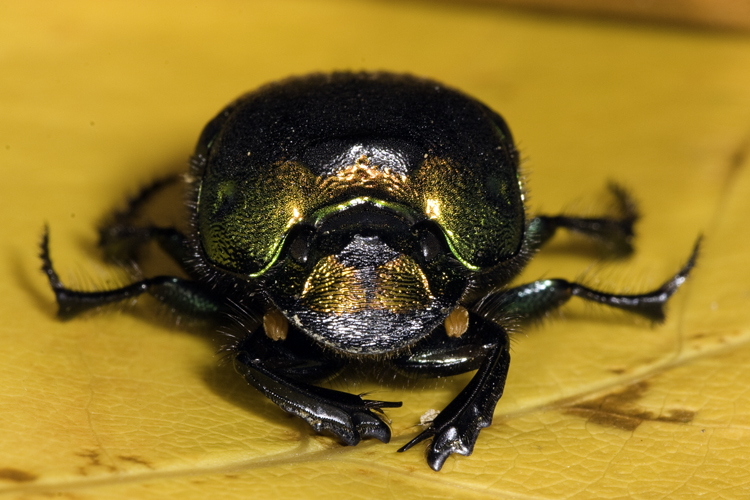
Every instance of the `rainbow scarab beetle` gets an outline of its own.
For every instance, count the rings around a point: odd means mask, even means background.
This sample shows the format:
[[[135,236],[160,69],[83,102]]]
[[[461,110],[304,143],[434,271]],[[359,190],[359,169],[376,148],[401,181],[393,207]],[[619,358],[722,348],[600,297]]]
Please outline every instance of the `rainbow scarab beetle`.
[[[101,245],[111,254],[155,240],[191,277],[154,276],[117,289],[93,292],[74,291],[62,285],[51,263],[46,233],[42,245],[43,268],[55,293],[62,318],[146,292],[183,313],[242,323],[246,331],[228,348],[236,369],[248,382],[284,410],[305,420],[318,432],[332,433],[348,446],[372,437],[388,443],[392,434],[381,409],[401,406],[315,386],[309,382],[331,376],[353,362],[368,361],[414,376],[442,377],[477,370],[469,384],[422,432],[398,451],[432,437],[426,453],[429,466],[438,471],[451,453],[470,455],[480,430],[489,425],[503,389],[510,360],[507,328],[509,320],[538,318],[576,296],[660,321],[666,301],[686,279],[696,259],[697,246],[687,264],[657,290],[632,296],[603,293],[563,279],[547,279],[511,288],[507,285],[559,227],[570,229],[598,240],[613,253],[629,254],[636,215],[633,203],[619,187],[612,188],[622,213],[615,218],[526,217],[518,154],[507,125],[499,115],[477,100],[430,80],[386,73],[333,73],[294,78],[263,87],[234,101],[209,122],[201,135],[187,175],[179,178],[189,185],[190,230],[133,224],[140,203],[170,180],[148,187],[113,223],[101,229]]]

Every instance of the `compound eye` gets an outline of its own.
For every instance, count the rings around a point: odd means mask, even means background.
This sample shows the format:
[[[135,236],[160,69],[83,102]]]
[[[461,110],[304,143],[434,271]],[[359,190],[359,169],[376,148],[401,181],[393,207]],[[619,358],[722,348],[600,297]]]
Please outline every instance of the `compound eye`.
[[[228,181],[220,184],[217,194],[214,210],[215,217],[222,219],[231,215],[234,210],[237,203],[237,188],[235,182]]]
[[[310,250],[310,246],[314,230],[308,227],[298,227],[296,231],[291,235],[291,241],[288,248],[289,254],[293,259],[301,264],[305,264],[307,262]]]
[[[422,254],[426,262],[430,262],[438,256],[442,248],[438,237],[430,231],[425,231],[420,236],[420,242]]]
[[[412,227],[412,233],[415,234],[419,242],[420,251],[425,262],[430,262],[439,257],[442,253],[450,251],[445,242],[440,226],[432,221],[423,221]]]

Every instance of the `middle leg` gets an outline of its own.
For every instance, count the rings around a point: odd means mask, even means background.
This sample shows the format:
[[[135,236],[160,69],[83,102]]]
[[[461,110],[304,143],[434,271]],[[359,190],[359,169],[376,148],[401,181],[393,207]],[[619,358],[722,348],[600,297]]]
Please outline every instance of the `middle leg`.
[[[538,319],[567,302],[574,295],[586,300],[606,305],[640,315],[658,323],[664,320],[664,307],[667,301],[686,280],[696,261],[701,241],[697,240],[690,257],[681,270],[655,290],[639,294],[617,294],[598,291],[577,283],[561,279],[553,279],[541,280],[505,290],[491,293],[476,303],[472,309],[483,317],[496,321],[501,321],[508,317],[523,319]]]
[[[56,298],[59,307],[58,316],[62,318],[70,318],[87,310],[136,297],[144,293],[148,293],[178,311],[197,317],[213,317],[221,312],[223,305],[199,283],[173,276],[160,276],[149,278],[115,289],[89,292],[76,290],[66,287],[61,281],[53,266],[49,252],[49,236],[46,229],[42,239],[40,255],[42,262],[42,269],[47,276]]]

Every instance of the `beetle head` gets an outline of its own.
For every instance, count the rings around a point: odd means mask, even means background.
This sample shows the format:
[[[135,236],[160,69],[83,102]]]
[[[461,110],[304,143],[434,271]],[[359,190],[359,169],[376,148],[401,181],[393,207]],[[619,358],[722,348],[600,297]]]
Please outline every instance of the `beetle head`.
[[[314,226],[300,225],[289,237],[283,252],[284,260],[268,272],[265,289],[273,303],[297,326],[321,344],[343,353],[377,355],[397,352],[429,334],[445,319],[465,290],[468,275],[450,253],[441,233],[429,224],[419,224],[405,207],[383,205],[382,201],[356,197],[322,218]]]

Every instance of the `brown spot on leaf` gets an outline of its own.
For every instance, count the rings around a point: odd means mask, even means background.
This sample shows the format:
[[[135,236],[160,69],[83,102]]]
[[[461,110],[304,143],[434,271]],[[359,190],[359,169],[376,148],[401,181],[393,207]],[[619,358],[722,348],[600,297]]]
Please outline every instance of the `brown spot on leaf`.
[[[693,419],[695,415],[694,411],[682,409],[673,409],[675,410],[670,410],[666,416],[659,416],[653,420],[659,421],[677,423],[690,423]]]
[[[644,421],[656,421],[678,423],[690,423],[694,417],[695,411],[680,409],[673,409],[668,411],[663,415],[657,415],[636,405],[637,401],[641,398],[649,386],[648,382],[640,381],[624,388],[594,399],[578,402],[567,407],[564,413],[581,417],[594,424],[615,428],[632,432]]]
[[[82,466],[78,468],[80,475],[87,476],[89,473],[89,467],[103,467],[110,472],[114,472],[118,469],[112,465],[106,465],[101,462],[100,452],[96,450],[85,450],[75,454],[80,457],[87,458],[89,462],[86,466]]]
[[[151,463],[144,459],[140,457],[132,455],[120,455],[117,457],[121,460],[141,465],[153,470],[154,468]]]
[[[611,427],[632,432],[642,423],[643,419],[627,415],[615,414],[597,410],[576,408],[575,407],[565,411],[564,413],[585,418],[591,423],[607,427]]]
[[[16,482],[30,482],[36,480],[38,476],[34,474],[26,472],[21,470],[10,468],[0,468],[0,480],[8,480]]]

